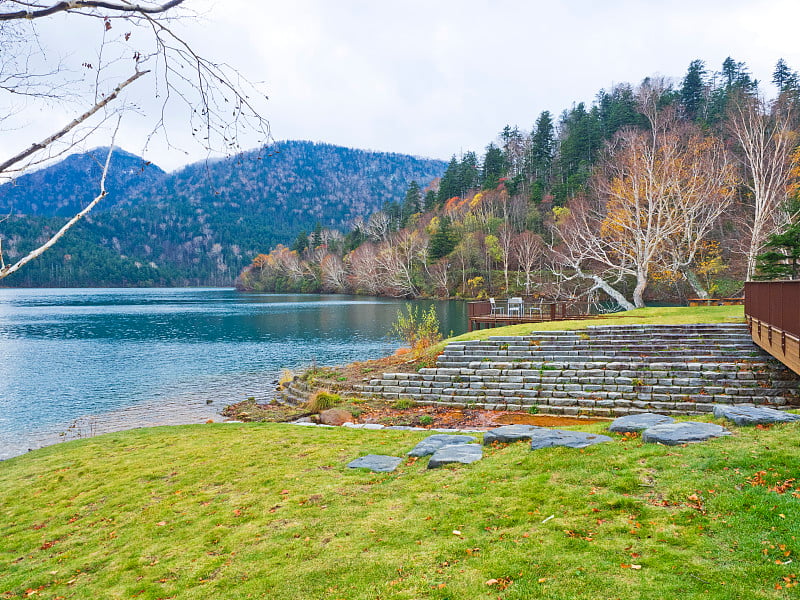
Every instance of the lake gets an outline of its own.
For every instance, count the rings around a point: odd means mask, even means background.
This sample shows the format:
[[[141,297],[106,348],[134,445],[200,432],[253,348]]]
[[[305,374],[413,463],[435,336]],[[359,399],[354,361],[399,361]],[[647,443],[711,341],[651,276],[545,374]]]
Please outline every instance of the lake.
[[[281,369],[298,369],[314,364],[333,365],[391,354],[400,344],[386,335],[404,301],[384,298],[330,295],[242,294],[230,289],[0,289],[0,460],[47,444],[130,427],[219,421],[223,406],[254,396],[261,402],[272,398]],[[434,303],[445,335],[466,331],[466,305],[461,302],[414,301],[424,309]]]

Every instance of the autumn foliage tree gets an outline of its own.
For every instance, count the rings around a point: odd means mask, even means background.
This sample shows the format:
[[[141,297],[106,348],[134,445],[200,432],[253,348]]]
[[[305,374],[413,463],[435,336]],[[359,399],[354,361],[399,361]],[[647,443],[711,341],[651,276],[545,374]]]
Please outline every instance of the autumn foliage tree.
[[[594,287],[604,290],[625,308],[644,307],[644,293],[654,271],[668,271],[685,275],[702,241],[731,200],[735,179],[727,154],[719,141],[678,120],[672,110],[648,111],[645,107],[650,123],[650,130],[627,128],[621,131],[607,147],[599,169],[591,181],[591,192],[587,198],[570,204],[571,214],[560,231],[564,246],[560,249],[565,276],[591,279]],[[629,301],[618,286],[626,278],[632,278],[634,286]]]

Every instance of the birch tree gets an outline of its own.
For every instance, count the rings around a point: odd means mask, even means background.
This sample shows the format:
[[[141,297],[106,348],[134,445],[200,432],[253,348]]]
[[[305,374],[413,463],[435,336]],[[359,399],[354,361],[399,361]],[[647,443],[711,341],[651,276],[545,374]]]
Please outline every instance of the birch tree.
[[[415,297],[420,294],[414,277],[416,264],[425,262],[427,253],[428,237],[418,231],[401,230],[392,236],[381,248],[377,255],[377,262],[382,273],[385,290],[389,295],[400,297]]]
[[[540,236],[529,231],[524,231],[513,238],[513,252],[517,262],[519,269],[524,275],[524,279],[523,283],[526,295],[530,295],[533,282],[532,274],[536,267],[541,261],[545,251],[545,246]]]
[[[644,293],[653,272],[659,270],[684,271],[693,260],[697,247],[732,198],[734,180],[729,162],[720,142],[678,122],[668,109],[666,113],[650,114],[651,131],[625,129],[608,145],[599,170],[592,179],[590,197],[570,204],[570,215],[560,233],[563,241],[560,253],[565,270],[563,276],[591,279],[594,289],[601,289],[626,309],[644,307]],[[633,279],[634,287],[629,301],[618,287],[626,277]]]
[[[792,102],[777,101],[770,106],[762,97],[739,94],[730,104],[728,111],[728,129],[737,141],[740,148],[745,173],[744,184],[750,193],[743,201],[747,216],[740,223],[745,233],[745,246],[743,250],[747,259],[747,279],[751,280],[755,272],[757,255],[761,253],[768,236],[775,233],[786,223],[788,215],[781,209],[787,199],[792,152],[797,143],[798,136],[795,130],[796,118]]]

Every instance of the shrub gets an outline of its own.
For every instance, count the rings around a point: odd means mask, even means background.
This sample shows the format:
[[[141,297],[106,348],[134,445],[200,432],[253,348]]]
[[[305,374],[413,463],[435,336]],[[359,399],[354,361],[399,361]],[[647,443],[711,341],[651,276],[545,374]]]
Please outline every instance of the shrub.
[[[428,415],[421,415],[418,420],[420,424],[425,426],[433,424],[434,420],[432,416]]]
[[[405,304],[405,313],[402,309],[398,311],[397,318],[390,331],[390,335],[395,335],[405,342],[415,355],[419,356],[424,350],[440,341],[442,337],[439,322],[433,305],[426,311],[421,311],[419,307],[409,304]]]
[[[332,393],[328,390],[318,390],[311,396],[305,405],[305,409],[311,412],[317,413],[331,408],[338,404],[341,400],[341,398],[338,394]]]
[[[405,398],[401,398],[396,400],[393,404],[393,408],[400,410],[409,409],[416,405],[415,401],[411,399]]]

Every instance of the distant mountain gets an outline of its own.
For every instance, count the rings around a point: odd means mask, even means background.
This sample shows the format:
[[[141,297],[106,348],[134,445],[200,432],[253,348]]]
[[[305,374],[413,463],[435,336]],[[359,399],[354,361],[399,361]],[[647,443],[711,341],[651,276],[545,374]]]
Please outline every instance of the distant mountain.
[[[0,213],[52,216],[71,216],[78,212],[97,195],[103,167],[109,148],[97,148],[86,153],[74,154],[55,164],[21,176],[13,182],[0,186]],[[108,210],[126,199],[134,188],[156,184],[166,175],[163,170],[139,157],[120,149],[114,149],[106,182],[108,195],[94,210],[99,211]]]
[[[301,230],[311,231],[317,222],[327,227],[347,228],[355,217],[369,215],[387,202],[402,201],[412,179],[424,186],[444,173],[446,162],[405,155],[365,151],[312,142],[288,141],[226,159],[197,163],[168,174],[130,154],[122,152],[109,177],[109,198],[104,211],[92,213],[55,247],[0,285],[43,286],[122,285],[230,285],[240,270],[259,252],[266,252],[277,243],[290,243]],[[0,198],[14,198],[5,205],[16,215],[0,225],[6,262],[30,248],[44,227],[53,230],[64,221],[51,215],[72,214],[83,198],[95,196],[97,185],[85,169],[72,167],[96,162],[90,157],[76,155],[54,166],[24,177],[40,177],[35,180],[17,180],[15,191],[0,185]],[[141,176],[138,180],[132,169],[138,168]],[[24,182],[27,195],[18,192]]]

